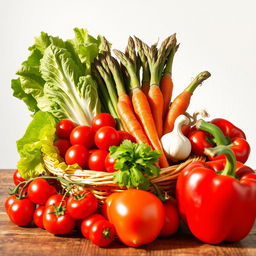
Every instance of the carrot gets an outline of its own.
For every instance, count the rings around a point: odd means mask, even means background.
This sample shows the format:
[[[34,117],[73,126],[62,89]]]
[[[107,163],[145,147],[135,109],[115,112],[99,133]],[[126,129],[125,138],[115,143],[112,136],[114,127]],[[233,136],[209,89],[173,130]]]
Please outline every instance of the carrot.
[[[129,59],[121,51],[114,50],[114,52],[119,59],[126,68],[129,74],[130,78],[130,84],[132,96],[132,102],[134,109],[134,111],[143,126],[145,132],[153,148],[160,151],[162,153],[159,160],[160,167],[168,167],[169,165],[163,150],[160,140],[159,140],[156,128],[149,104],[147,98],[140,88],[139,85],[139,81],[134,67]]]
[[[109,55],[107,55],[106,60],[113,76],[114,82],[115,80],[118,95],[117,110],[119,116],[126,130],[133,135],[138,143],[144,143],[150,145],[150,143],[140,123],[137,119],[133,109],[132,103],[129,96],[126,92],[125,90],[124,83],[122,79],[122,76],[120,76],[120,71],[121,71],[117,62],[114,58]]]
[[[189,84],[182,93],[175,98],[170,107],[165,120],[164,129],[164,134],[171,132],[173,130],[174,124],[175,121],[178,116],[185,113],[189,105],[191,97],[192,96],[195,89],[205,80],[211,76],[211,75],[208,71],[204,71],[197,75],[195,79]]]
[[[163,117],[164,119],[166,115],[171,101],[173,89],[172,71],[172,67],[174,55],[177,50],[179,46],[178,44],[176,47],[176,41],[167,59],[166,66],[162,77],[160,83],[160,88],[162,92],[164,97],[164,102]]]
[[[147,96],[148,100],[151,110],[159,139],[162,135],[163,125],[163,116],[164,98],[159,86],[160,81],[159,74],[162,73],[161,65],[164,61],[166,55],[166,51],[168,50],[170,38],[169,38],[162,43],[162,44],[158,51],[156,45],[153,45],[151,48],[136,37],[137,47],[138,49],[142,47],[144,53],[147,58],[148,63],[150,72],[150,87]]]

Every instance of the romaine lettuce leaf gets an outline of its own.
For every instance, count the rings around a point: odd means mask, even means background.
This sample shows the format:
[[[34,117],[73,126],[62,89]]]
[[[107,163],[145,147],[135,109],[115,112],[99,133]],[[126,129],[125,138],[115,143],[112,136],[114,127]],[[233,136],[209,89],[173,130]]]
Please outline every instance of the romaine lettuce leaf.
[[[41,110],[50,112],[58,119],[68,119],[73,121],[78,124],[88,125],[90,126],[94,116],[100,112],[100,104],[97,93],[97,88],[95,83],[90,76],[83,76],[83,74],[72,58],[70,53],[65,49],[50,45],[46,50],[42,59],[40,69],[43,78],[46,82],[44,88],[44,101],[38,106]]]
[[[19,172],[23,178],[28,179],[39,175],[40,174],[45,173],[45,170],[42,157],[42,152],[45,147],[49,148],[57,154],[57,149],[53,145],[55,137],[55,130],[56,122],[53,116],[46,112],[38,111],[34,116],[26,131],[24,135],[21,139],[17,141],[17,148],[20,155],[20,159],[17,165]]]

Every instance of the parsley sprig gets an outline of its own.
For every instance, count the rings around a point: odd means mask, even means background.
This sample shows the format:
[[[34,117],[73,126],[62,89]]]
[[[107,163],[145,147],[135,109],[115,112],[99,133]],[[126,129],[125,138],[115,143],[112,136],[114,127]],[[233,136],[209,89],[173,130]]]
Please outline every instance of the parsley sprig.
[[[120,146],[114,146],[110,147],[110,156],[116,160],[114,168],[118,170],[118,171],[114,173],[114,182],[123,187],[132,188],[137,188],[147,190],[150,185],[149,177],[158,176],[161,169],[153,163],[157,163],[161,153],[155,150],[152,151],[150,146],[143,144],[133,143],[129,140],[125,140]]]

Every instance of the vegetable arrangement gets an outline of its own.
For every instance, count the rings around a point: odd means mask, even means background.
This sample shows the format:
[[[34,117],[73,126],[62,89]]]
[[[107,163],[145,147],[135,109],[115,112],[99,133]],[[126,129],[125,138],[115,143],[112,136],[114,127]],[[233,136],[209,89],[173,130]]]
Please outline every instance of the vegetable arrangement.
[[[23,137],[17,141],[17,147],[20,157],[13,179],[15,185],[5,203],[5,209],[11,221],[20,226],[35,225],[55,235],[69,234],[76,230],[96,245],[102,247],[107,246],[117,238],[128,246],[136,247],[152,242],[159,236],[171,236],[179,230],[180,218],[188,227],[194,236],[206,243],[216,244],[225,241],[240,241],[250,232],[256,217],[256,174],[251,168],[245,165],[250,153],[250,147],[244,132],[227,120],[218,118],[211,121],[197,120],[197,113],[192,117],[187,112],[193,92],[205,80],[210,77],[210,72],[206,71],[199,73],[179,95],[172,99],[173,86],[172,71],[174,57],[179,47],[175,34],[168,37],[159,45],[149,46],[137,37],[129,37],[125,51],[111,50],[111,45],[103,36],[93,37],[84,29],[74,28],[75,38],[66,41],[42,32],[29,49],[30,55],[17,73],[18,78],[12,80],[13,95],[25,102],[33,117]],[[46,162],[51,162],[54,168],[76,177],[75,181],[71,179],[66,179],[61,175],[49,175]],[[168,169],[178,163],[178,167],[174,174],[175,180],[162,181],[161,176],[168,174]],[[196,156],[204,156],[207,161],[196,161],[186,165],[187,160]],[[169,183],[175,186],[176,195],[172,198]],[[79,182],[86,171],[89,183]],[[91,178],[94,174],[99,177],[99,183],[95,184]],[[97,200],[104,194],[108,190],[108,196],[105,200]],[[94,191],[97,186],[100,196]],[[235,217],[230,219],[230,210]]]

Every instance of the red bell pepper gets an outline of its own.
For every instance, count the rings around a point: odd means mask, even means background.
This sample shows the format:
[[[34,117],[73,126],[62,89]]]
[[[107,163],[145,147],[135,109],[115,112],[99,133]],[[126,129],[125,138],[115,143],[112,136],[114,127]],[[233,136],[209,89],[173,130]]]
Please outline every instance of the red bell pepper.
[[[256,174],[251,174],[245,175],[239,180],[235,179],[235,166],[236,162],[234,152],[227,147],[223,146],[216,146],[218,147],[206,149],[206,153],[213,156],[217,155],[224,154],[226,158],[226,163],[223,171],[218,174],[206,163],[202,162],[194,162],[187,166],[180,174],[177,181],[176,193],[178,204],[182,219],[187,225],[193,234],[200,240],[206,243],[217,244],[226,241],[238,241],[244,238],[250,231],[254,225],[256,214]]]
[[[235,170],[235,174],[240,180],[244,175],[251,174],[256,174],[253,169],[246,165],[238,161],[237,160]],[[220,159],[218,160],[217,160],[206,162],[207,166],[211,168],[216,172],[222,171],[224,169],[226,162],[226,160],[224,159]]]
[[[245,135],[240,129],[236,127],[228,121],[223,119],[215,119],[208,123],[203,120],[199,120],[196,125],[197,130],[193,132],[193,131],[189,134],[188,138],[190,139],[192,146],[192,152],[196,154],[200,153],[201,156],[205,148],[213,147],[215,145],[228,145],[232,150],[235,154],[237,160],[243,163],[247,162],[250,152],[250,147],[249,143],[245,140]],[[224,156],[221,155],[215,158],[209,157],[210,160],[224,159]],[[242,137],[235,137],[240,136]]]

